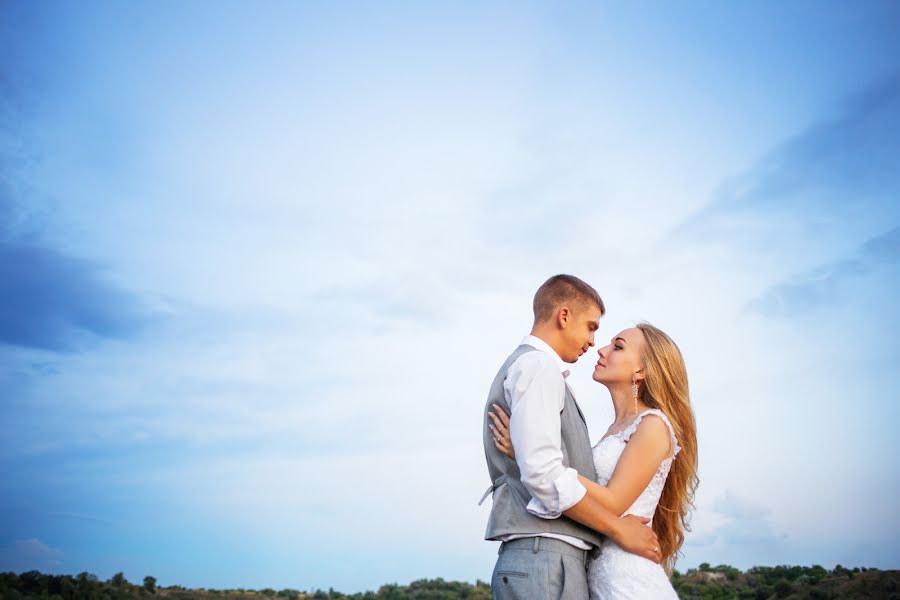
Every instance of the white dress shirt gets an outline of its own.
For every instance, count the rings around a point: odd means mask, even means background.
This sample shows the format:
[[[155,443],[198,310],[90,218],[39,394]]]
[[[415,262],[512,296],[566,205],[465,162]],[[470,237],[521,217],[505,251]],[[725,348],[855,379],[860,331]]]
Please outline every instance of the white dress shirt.
[[[586,493],[586,489],[577,479],[577,470],[563,466],[560,414],[565,405],[566,377],[570,374],[566,364],[549,344],[537,337],[528,334],[521,343],[536,348],[538,352],[528,352],[522,355],[509,367],[504,385],[505,397],[510,407],[510,435],[522,481],[532,497],[525,509],[542,518],[558,518],[561,513],[580,501]],[[560,534],[546,533],[540,535],[556,538],[582,549],[591,549],[592,545],[580,539]],[[512,534],[503,538],[505,542],[520,537],[533,537],[519,534]]]

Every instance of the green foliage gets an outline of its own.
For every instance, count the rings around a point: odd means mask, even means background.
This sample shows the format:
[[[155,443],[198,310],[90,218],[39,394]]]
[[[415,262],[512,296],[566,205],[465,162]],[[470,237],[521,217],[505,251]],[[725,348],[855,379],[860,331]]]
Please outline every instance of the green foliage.
[[[117,574],[104,583],[91,573],[82,573],[77,576],[49,576],[33,571],[17,575],[13,573],[0,573],[0,600],[118,600],[147,599],[149,593],[164,597],[168,600],[187,600],[210,598],[225,600],[259,600],[278,597],[293,600],[383,600],[390,598],[401,600],[489,600],[491,596],[490,585],[478,580],[475,585],[438,579],[432,580],[417,580],[406,586],[390,584],[381,587],[379,591],[346,595],[333,589],[303,592],[295,589],[283,589],[279,591],[269,588],[258,591],[245,589],[219,590],[192,590],[176,585],[159,588],[155,577],[147,576],[141,586],[130,584],[122,574]]]
[[[794,590],[794,587],[790,581],[783,579],[776,582],[775,587],[775,591],[778,598],[786,598],[792,594]]]
[[[276,597],[292,600],[488,600],[492,597],[489,584],[479,580],[474,584],[436,579],[421,579],[404,586],[394,583],[382,585],[378,590],[346,595],[333,589],[309,591],[267,588],[259,591],[242,589],[220,590],[194,590],[175,585],[159,588],[154,577],[147,575],[140,586],[128,583],[121,571],[104,583],[91,573],[83,572],[76,575],[46,575],[34,570],[18,574],[10,572],[0,573],[0,600],[148,600],[151,593],[169,600],[215,599],[220,600],[259,600]],[[704,562],[699,569],[690,569],[685,573],[673,572],[672,583],[682,600],[771,600],[778,597],[793,600],[827,600],[865,598],[884,598],[900,600],[900,571],[881,571],[869,568],[846,568],[840,565],[830,571],[819,565],[808,567],[794,566],[754,567],[745,572],[723,563],[714,567]]]
[[[899,572],[864,568],[848,569],[838,564],[831,572],[819,565],[808,567],[783,565],[771,567],[756,566],[744,572],[728,565],[710,566],[705,562],[697,569],[689,569],[686,574],[673,573],[672,582],[682,600],[732,599],[747,600],[771,600],[777,598],[804,600],[821,600],[889,597],[894,591]]]

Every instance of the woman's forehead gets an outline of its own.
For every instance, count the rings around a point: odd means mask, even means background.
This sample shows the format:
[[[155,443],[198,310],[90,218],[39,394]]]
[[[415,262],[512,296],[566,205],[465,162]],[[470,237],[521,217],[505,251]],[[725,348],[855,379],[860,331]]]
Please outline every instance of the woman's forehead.
[[[640,330],[633,327],[623,330],[615,335],[613,341],[617,339],[622,339],[627,343],[640,343],[642,336]]]

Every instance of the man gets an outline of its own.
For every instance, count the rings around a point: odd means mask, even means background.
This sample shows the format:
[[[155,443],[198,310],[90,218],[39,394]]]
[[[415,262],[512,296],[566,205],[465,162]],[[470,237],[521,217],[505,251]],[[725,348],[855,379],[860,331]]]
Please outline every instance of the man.
[[[589,550],[607,535],[626,550],[659,562],[658,542],[646,519],[630,516],[620,518],[602,507],[596,497],[577,480],[577,473],[596,481],[592,452],[585,420],[565,379],[569,373],[565,363],[573,363],[594,344],[594,334],[605,311],[602,299],[590,285],[572,275],[555,275],[538,289],[533,301],[534,323],[531,332],[505,361],[491,387],[484,410],[483,442],[491,484],[480,501],[493,492],[493,504],[484,539],[502,541],[491,581],[494,599],[588,599],[585,561]],[[509,429],[515,452],[515,460],[505,455],[497,446],[489,413],[495,404],[510,415]]]

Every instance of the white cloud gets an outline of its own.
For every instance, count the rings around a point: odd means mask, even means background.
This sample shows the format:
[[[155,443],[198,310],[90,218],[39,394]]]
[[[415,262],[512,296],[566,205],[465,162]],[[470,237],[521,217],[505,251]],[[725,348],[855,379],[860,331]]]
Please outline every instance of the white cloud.
[[[18,572],[33,570],[38,570],[45,573],[58,572],[64,563],[64,553],[60,549],[52,547],[36,538],[30,538],[21,540],[16,540],[9,544],[0,548],[0,569]]]

